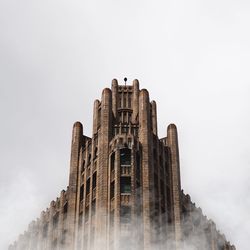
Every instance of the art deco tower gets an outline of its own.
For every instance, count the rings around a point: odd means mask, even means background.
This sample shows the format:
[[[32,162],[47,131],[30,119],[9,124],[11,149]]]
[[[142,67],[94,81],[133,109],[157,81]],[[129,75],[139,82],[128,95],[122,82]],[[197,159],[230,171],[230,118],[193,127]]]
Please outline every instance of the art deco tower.
[[[216,229],[214,223],[209,221],[181,189],[177,128],[173,123],[167,127],[166,137],[159,139],[157,132],[157,111],[155,101],[150,101],[148,91],[144,89],[140,90],[138,81],[134,80],[132,85],[118,85],[117,80],[113,80],[111,89],[103,89],[101,101],[96,100],[94,104],[93,127],[93,133],[91,138],[84,135],[81,122],[76,122],[73,127],[69,183],[67,190],[61,192],[61,196],[56,201],[52,201],[49,209],[42,213],[40,218],[29,226],[29,230],[23,235],[19,239],[10,249],[71,250],[77,249],[116,250],[124,249],[128,250],[177,249],[185,249],[185,241],[189,240],[195,249],[224,250],[234,249]]]

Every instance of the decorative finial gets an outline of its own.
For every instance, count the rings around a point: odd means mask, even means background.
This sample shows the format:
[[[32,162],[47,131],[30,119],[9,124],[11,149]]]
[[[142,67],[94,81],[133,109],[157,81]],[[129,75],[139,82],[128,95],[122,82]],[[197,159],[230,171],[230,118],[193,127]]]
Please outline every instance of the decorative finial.
[[[124,79],[125,83],[125,87],[126,86],[127,80],[126,76]]]

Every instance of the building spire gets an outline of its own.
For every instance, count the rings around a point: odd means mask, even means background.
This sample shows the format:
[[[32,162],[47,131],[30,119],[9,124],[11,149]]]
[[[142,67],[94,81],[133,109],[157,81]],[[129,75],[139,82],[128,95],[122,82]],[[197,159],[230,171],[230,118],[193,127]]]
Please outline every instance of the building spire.
[[[127,80],[126,76],[124,79],[125,85],[126,87]]]

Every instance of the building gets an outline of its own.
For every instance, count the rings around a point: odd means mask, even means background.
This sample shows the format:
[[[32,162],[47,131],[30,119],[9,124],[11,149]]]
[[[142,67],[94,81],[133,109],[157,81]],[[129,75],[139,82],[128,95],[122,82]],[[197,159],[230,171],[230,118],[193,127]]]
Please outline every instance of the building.
[[[235,249],[216,228],[214,223],[206,218],[191,200],[189,195],[185,195],[181,189],[177,127],[173,124],[168,125],[166,137],[159,139],[157,133],[157,113],[155,101],[150,102],[148,91],[144,89],[140,90],[138,81],[134,80],[132,85],[118,85],[117,80],[112,80],[112,89],[103,89],[101,101],[97,100],[94,103],[93,128],[92,138],[85,136],[81,122],[76,122],[73,127],[69,184],[66,191],[62,191],[60,197],[51,202],[50,206],[47,210],[42,212],[40,218],[30,224],[28,230],[8,249],[49,250],[65,249],[69,250],[82,249],[120,250],[183,249],[231,250]]]

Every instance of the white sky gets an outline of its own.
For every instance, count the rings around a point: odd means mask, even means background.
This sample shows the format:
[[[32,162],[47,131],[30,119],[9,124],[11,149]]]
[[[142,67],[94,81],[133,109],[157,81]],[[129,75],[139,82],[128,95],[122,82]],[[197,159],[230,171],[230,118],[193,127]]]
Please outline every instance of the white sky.
[[[139,79],[141,88],[148,88],[151,99],[155,99],[158,105],[159,136],[165,136],[167,123],[173,122],[178,126],[181,158],[182,186],[185,192],[190,194],[197,206],[201,206],[205,214],[216,222],[218,228],[241,250],[249,250],[250,220],[250,143],[249,139],[250,131],[250,78],[249,74],[250,60],[250,2],[241,0],[212,0],[208,1],[196,0],[184,1],[154,0],[76,0],[72,1],[60,0],[0,0],[0,197],[0,249],[4,249],[26,229],[29,222],[39,216],[41,211],[67,187],[72,124],[79,119],[84,125],[86,134],[91,136],[92,120],[92,110],[94,99],[100,98],[102,89],[109,86],[113,77],[121,81],[126,75],[130,82],[135,78]]]

